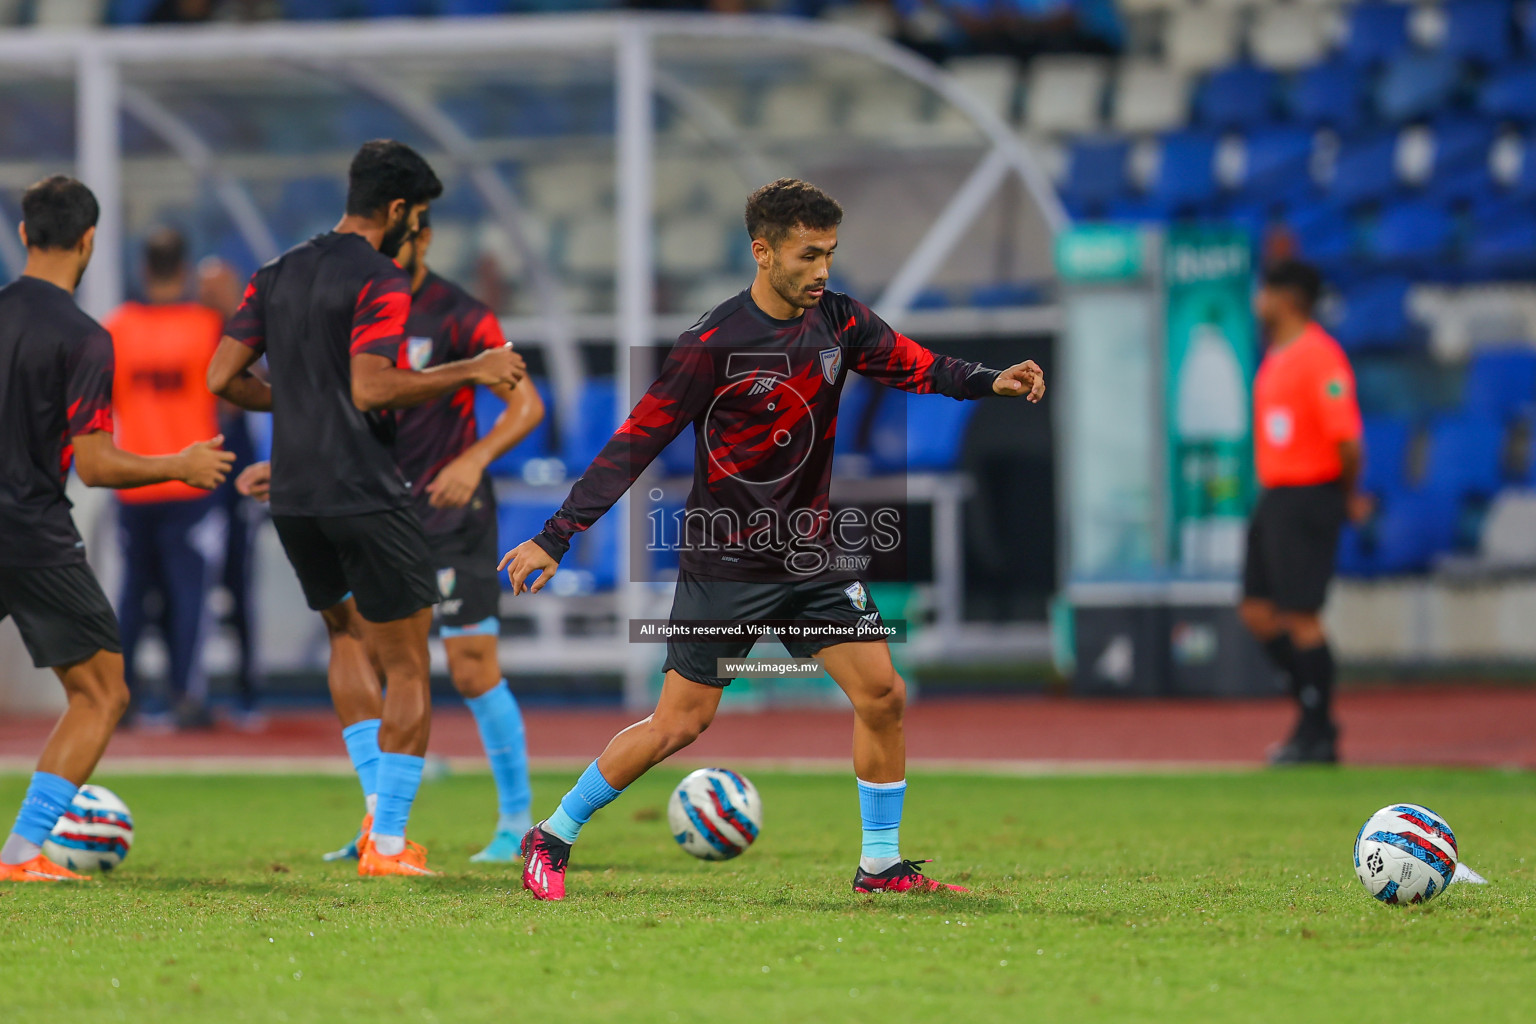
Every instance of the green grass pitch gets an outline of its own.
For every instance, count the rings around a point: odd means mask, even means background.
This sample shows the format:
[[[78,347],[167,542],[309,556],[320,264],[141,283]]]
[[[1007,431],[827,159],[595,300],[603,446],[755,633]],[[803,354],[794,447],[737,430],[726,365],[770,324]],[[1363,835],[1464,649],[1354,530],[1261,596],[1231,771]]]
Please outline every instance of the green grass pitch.
[[[0,1019],[171,1021],[874,1021],[1381,1021],[1430,1018],[1458,1023],[1536,1020],[1536,788],[1530,775],[1461,771],[1347,769],[1223,775],[1017,778],[915,775],[907,800],[904,853],[935,858],[932,874],[974,886],[972,895],[856,897],[848,888],[858,845],[856,792],[848,776],[758,773],[768,819],[758,845],[733,863],[698,863],[675,847],[659,811],[681,771],[662,767],[597,818],[579,844],[565,904],[537,905],[520,890],[517,869],[468,864],[492,821],[489,776],[454,776],[423,787],[412,835],[428,845],[443,879],[365,881],[317,856],[349,838],[361,801],[350,779],[299,777],[101,777],[134,809],[138,841],[122,869],[91,888],[0,885]],[[1468,863],[1494,881],[1487,888],[1459,885],[1424,907],[1390,908],[1371,901],[1354,877],[1348,853],[1358,825],[1379,806],[1405,799],[1426,804],[1449,818]],[[541,810],[570,782],[569,774],[536,777]],[[12,814],[25,779],[0,778],[0,807]]]

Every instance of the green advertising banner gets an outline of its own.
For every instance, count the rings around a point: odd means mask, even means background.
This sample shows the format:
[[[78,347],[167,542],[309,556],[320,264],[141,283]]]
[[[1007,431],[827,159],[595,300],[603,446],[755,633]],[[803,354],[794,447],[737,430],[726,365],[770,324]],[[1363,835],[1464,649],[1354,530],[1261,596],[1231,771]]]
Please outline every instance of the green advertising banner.
[[[1244,546],[1245,522],[1254,494],[1251,436],[1251,386],[1256,364],[1255,329],[1251,309],[1251,249],[1247,236],[1239,230],[1214,227],[1171,227],[1164,248],[1167,353],[1165,387],[1169,453],[1169,547],[1171,568],[1188,576],[1231,577],[1240,570]]]

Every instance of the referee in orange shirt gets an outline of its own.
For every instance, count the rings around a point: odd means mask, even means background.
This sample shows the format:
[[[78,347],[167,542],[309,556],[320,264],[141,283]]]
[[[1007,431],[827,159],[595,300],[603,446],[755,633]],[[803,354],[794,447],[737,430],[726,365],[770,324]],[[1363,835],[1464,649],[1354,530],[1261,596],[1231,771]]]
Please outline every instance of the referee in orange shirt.
[[[1291,737],[1271,754],[1272,764],[1336,762],[1338,730],[1329,711],[1336,670],[1320,615],[1334,568],[1340,532],[1346,519],[1363,520],[1371,513],[1371,500],[1357,489],[1362,462],[1361,421],[1351,367],[1341,347],[1312,318],[1323,285],[1319,272],[1306,264],[1285,260],[1265,272],[1254,309],[1268,348],[1253,385],[1256,472],[1263,490],[1249,526],[1240,614],[1274,663],[1287,677],[1301,713]]]
[[[125,569],[118,609],[127,681],[138,713],[159,718],[172,709],[179,727],[201,727],[211,724],[206,704],[207,687],[201,664],[203,643],[210,623],[205,600],[223,561],[227,516],[216,497],[178,482],[167,482],[119,494],[118,522]],[[145,244],[146,301],[125,303],[105,324],[113,338],[116,357],[113,391],[118,446],[144,456],[180,452],[190,441],[220,435],[215,400],[204,385],[208,364],[223,332],[220,314],[187,298],[188,277],[183,236],[170,228],[154,230]],[[169,694],[175,709],[144,701],[134,667],[136,647],[146,624],[146,601],[153,592],[159,596],[161,630],[169,655]]]

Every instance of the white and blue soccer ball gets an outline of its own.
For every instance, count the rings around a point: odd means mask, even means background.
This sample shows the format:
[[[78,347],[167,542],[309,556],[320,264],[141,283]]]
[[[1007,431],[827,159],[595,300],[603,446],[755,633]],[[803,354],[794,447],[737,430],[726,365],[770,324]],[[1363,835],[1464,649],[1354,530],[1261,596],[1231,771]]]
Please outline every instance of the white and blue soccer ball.
[[[71,870],[80,872],[111,871],[123,861],[132,845],[134,830],[131,814],[126,804],[111,791],[101,786],[88,784],[81,787],[43,845],[43,852],[53,862]]]
[[[673,792],[668,803],[667,818],[673,837],[684,850],[696,857],[707,860],[724,860],[736,857],[754,842],[760,832],[762,821],[762,803],[757,790],[748,779],[736,772],[718,768],[702,768],[687,775]]]
[[[1368,892],[1381,902],[1394,905],[1425,902],[1444,892],[1455,876],[1459,856],[1455,835],[1445,819],[1423,806],[1405,803],[1389,805],[1374,813],[1361,828],[1354,845],[1354,864],[1358,876]]]

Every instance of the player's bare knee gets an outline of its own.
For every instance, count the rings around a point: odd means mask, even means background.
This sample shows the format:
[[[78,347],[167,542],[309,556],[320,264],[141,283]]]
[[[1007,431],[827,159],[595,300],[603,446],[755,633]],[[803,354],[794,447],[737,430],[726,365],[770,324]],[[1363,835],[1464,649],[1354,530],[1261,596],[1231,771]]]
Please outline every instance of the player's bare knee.
[[[71,699],[80,701],[90,706],[94,711],[115,721],[122,717],[129,705],[130,693],[120,671],[92,670],[75,674],[67,688]]]
[[[342,603],[319,612],[326,627],[329,638],[333,640],[339,637],[351,638],[359,641],[363,641],[362,624],[359,618],[347,603]]]
[[[862,687],[855,705],[856,714],[867,723],[877,727],[897,724],[903,719],[906,702],[906,686],[901,676],[892,669],[887,677]]]
[[[1279,632],[1280,626],[1273,608],[1268,602],[1249,599],[1241,602],[1238,609],[1239,616],[1247,629],[1262,640],[1267,640]]]

